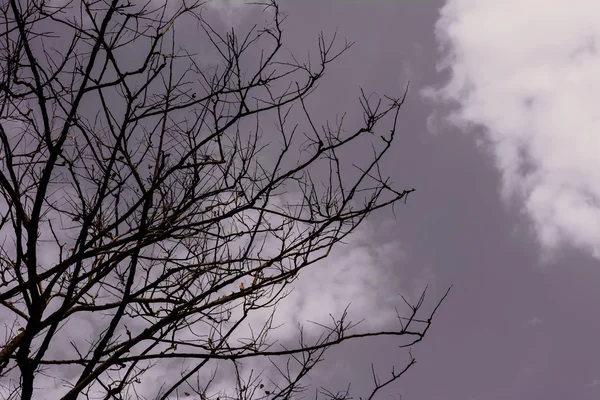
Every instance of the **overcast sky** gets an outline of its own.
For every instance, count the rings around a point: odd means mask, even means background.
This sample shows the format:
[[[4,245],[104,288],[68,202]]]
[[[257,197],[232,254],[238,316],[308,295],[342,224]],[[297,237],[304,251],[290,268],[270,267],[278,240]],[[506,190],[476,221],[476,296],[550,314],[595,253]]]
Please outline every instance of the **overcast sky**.
[[[427,337],[412,350],[419,363],[379,398],[402,394],[402,400],[600,399],[600,358],[598,353],[600,289],[600,176],[599,139],[600,111],[595,100],[600,92],[600,57],[596,43],[600,36],[600,1],[578,0],[574,9],[556,0],[312,0],[288,0],[281,3],[288,16],[283,43],[299,55],[315,50],[319,31],[357,43],[329,69],[316,95],[309,102],[316,119],[333,119],[345,110],[350,112],[349,120],[361,121],[362,115],[356,114],[361,87],[367,92],[400,96],[409,80],[410,89],[395,142],[383,166],[399,189],[416,189],[405,204],[390,212],[376,214],[324,263],[300,276],[297,288],[280,309],[280,319],[288,327],[276,332],[283,339],[294,336],[296,323],[326,318],[329,313],[339,314],[350,301],[352,315],[365,318],[364,328],[378,329],[395,322],[394,308],[401,294],[413,299],[428,285],[430,306],[453,284],[451,295],[441,308]],[[328,353],[320,371],[313,376],[314,383],[341,389],[350,381],[356,398],[371,388],[370,361],[384,378],[394,364],[404,366],[408,358],[392,339],[345,343]],[[217,1],[214,6],[226,23],[241,28],[251,26],[251,14],[241,1]],[[168,364],[157,367],[147,379],[158,381],[168,373]],[[76,335],[93,334],[94,326],[81,325]],[[360,148],[350,158],[364,155]]]
[[[359,268],[369,268],[367,283],[361,288],[365,275],[356,273],[347,281],[366,293],[412,292],[428,284],[437,297],[451,284],[455,286],[426,340],[413,350],[419,362],[389,394],[402,393],[404,400],[598,399],[600,395],[600,358],[598,354],[600,287],[600,246],[600,168],[598,131],[600,115],[596,100],[600,89],[600,58],[596,44],[600,36],[600,2],[579,0],[573,9],[563,2],[542,0],[507,0],[501,1],[452,0],[340,1],[289,1],[282,4],[290,12],[286,34],[295,47],[313,46],[317,31],[334,32],[357,43],[330,71],[316,101],[322,110],[331,114],[355,106],[359,86],[380,93],[399,92],[409,79],[412,85],[393,155],[385,163],[397,184],[418,189],[405,205],[396,209],[396,221],[384,214],[373,217],[368,254]],[[395,361],[401,363],[403,355],[391,341],[345,345],[329,355],[330,364],[338,366],[327,379],[368,384],[369,366],[364,360],[373,360],[383,373]],[[373,319],[381,308],[367,297],[362,306]],[[349,269],[344,259],[332,260]]]

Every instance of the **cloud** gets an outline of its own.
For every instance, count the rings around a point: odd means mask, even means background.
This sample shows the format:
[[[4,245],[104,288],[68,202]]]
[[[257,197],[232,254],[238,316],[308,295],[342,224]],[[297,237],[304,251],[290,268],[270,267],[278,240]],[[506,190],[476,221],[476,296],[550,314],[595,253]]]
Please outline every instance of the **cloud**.
[[[532,0],[524,3],[519,0],[495,1],[449,0],[440,12],[436,33],[444,58],[437,68],[451,72],[451,78],[442,88],[424,90],[425,97],[459,106],[448,115],[447,121],[468,131],[475,126],[483,127],[483,139],[495,157],[496,164],[503,177],[502,194],[505,200],[519,200],[545,253],[550,254],[564,244],[576,246],[600,258],[600,148],[600,109],[597,105],[597,97],[600,92],[600,56],[598,45],[600,38],[600,3],[593,0],[577,1],[577,7],[569,7],[558,1]]]
[[[390,224],[375,225],[366,220],[342,245],[335,247],[330,256],[301,272],[293,285],[291,293],[278,304],[272,325],[277,328],[270,332],[267,342],[276,343],[270,350],[281,350],[280,344],[297,347],[299,338],[298,325],[303,325],[305,338],[310,344],[323,332],[323,328],[309,321],[331,325],[331,315],[338,319],[349,304],[349,319],[354,322],[364,319],[355,331],[375,331],[392,326],[397,327],[396,305],[401,314],[406,314],[400,295],[402,291],[393,272],[406,258],[405,251],[399,242],[389,234]],[[170,362],[160,362],[141,378],[141,384],[136,386],[138,393],[152,397],[165,380],[174,381],[175,373],[195,364],[193,361],[176,361]],[[235,383],[232,379],[234,370],[229,371],[227,362],[215,362],[200,371],[201,380],[207,380],[214,367],[219,364],[219,373],[209,392],[234,395]],[[232,336],[230,342],[232,346],[239,345],[241,340],[259,332],[269,317],[271,309],[263,309],[252,313]],[[263,382],[272,380],[283,385],[282,378],[266,358],[245,359],[239,369],[245,377],[264,370]],[[208,333],[205,323],[194,323],[193,331],[197,334]],[[273,359],[281,366],[286,363],[287,357]],[[177,337],[190,339],[194,336],[183,333]],[[424,280],[430,279],[429,273],[424,272]],[[407,299],[413,300],[411,293],[406,293]],[[133,329],[134,320],[129,327]],[[292,361],[291,368],[296,367]]]
[[[206,5],[209,9],[216,11],[219,16],[225,24],[231,27],[237,26],[244,17],[253,9],[259,8],[249,1],[241,0],[213,0],[207,2]],[[259,9],[264,9],[264,6]]]
[[[277,304],[275,315],[272,325],[278,327],[269,334],[270,339],[285,342],[298,339],[298,325],[304,325],[304,333],[320,335],[324,328],[312,323],[331,324],[331,317],[339,318],[347,307],[349,321],[357,322],[363,320],[357,329],[362,331],[380,329],[398,320],[394,306],[402,313],[409,311],[404,309],[400,294],[404,294],[410,300],[415,300],[414,294],[398,286],[397,271],[406,258],[405,250],[399,241],[390,234],[391,225],[384,223],[375,225],[369,221],[363,221],[361,225],[341,243],[334,246],[328,257],[302,270],[288,291],[288,295]],[[271,315],[272,309],[268,308],[253,313],[248,322],[255,330],[263,325]],[[269,253],[269,249],[274,250],[273,255],[279,252],[281,245],[278,241],[267,240],[263,256]],[[250,333],[249,328],[240,327],[234,338],[248,337]],[[408,288],[413,289],[410,282],[401,282]],[[280,222],[277,218],[272,218],[272,222],[275,226]],[[419,286],[424,286],[423,282],[411,282]],[[276,203],[282,200],[275,197],[272,201]],[[251,285],[250,280],[245,280],[245,286]],[[427,279],[431,277],[425,276],[420,278]],[[290,199],[295,196],[287,194]]]
[[[364,318],[366,319],[361,325],[362,330],[381,328],[397,318],[393,307],[402,305],[397,281],[393,275],[393,267],[405,259],[405,253],[398,241],[389,239],[374,244],[371,239],[375,234],[375,227],[366,223],[346,240],[347,244],[336,247],[330,257],[301,273],[292,293],[281,305],[287,309],[280,314],[287,315],[289,328],[294,328],[297,323],[305,324],[308,320],[323,323],[330,323],[329,313],[338,318],[349,304],[349,315],[354,323]],[[320,333],[321,328],[313,326]],[[290,317],[294,322],[289,321]]]
[[[533,317],[527,321],[527,325],[531,326],[532,327],[540,325],[542,322],[541,318],[540,318],[536,316]]]

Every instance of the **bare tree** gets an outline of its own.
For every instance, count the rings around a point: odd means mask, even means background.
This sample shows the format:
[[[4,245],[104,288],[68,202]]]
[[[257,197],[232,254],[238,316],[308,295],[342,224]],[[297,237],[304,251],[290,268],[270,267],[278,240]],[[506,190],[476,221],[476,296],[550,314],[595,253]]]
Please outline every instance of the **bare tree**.
[[[296,398],[306,387],[302,382],[328,348],[353,338],[384,335],[401,337],[407,347],[423,339],[437,306],[425,317],[417,316],[425,295],[403,317],[399,313],[396,331],[360,332],[345,314],[333,318],[320,337],[310,338],[300,327],[297,345],[270,341],[276,306],[285,297],[300,272],[322,260],[373,211],[389,207],[406,198],[412,190],[395,190],[378,166],[392,142],[404,97],[374,100],[362,93],[363,126],[351,132],[340,123],[320,127],[312,120],[305,101],[323,76],[327,66],[351,46],[318,36],[319,57],[301,63],[282,46],[284,16],[274,2],[257,5],[271,20],[241,36],[233,30],[219,30],[205,19],[205,5],[197,0],[186,0],[175,10],[169,2],[134,3],[115,0],[50,1],[44,0],[8,0],[2,3],[0,102],[1,279],[0,300],[7,333],[0,357],[3,398],[43,398],[38,382],[43,377],[55,377],[64,398],[139,398],[140,381],[157,365],[186,361],[181,373],[162,377],[157,400],[184,397],[211,398],[210,386],[218,377],[217,363],[233,368],[235,399]],[[360,140],[373,157],[344,175],[344,148]],[[240,372],[244,362],[263,357],[282,375],[277,380]],[[201,35],[209,46],[205,54],[194,54],[178,44],[180,20],[187,20],[185,35]],[[95,325],[98,337],[71,341],[68,347],[51,350],[65,332],[75,333],[84,321]],[[237,335],[254,314],[267,310],[270,316],[242,340]],[[415,362],[412,356],[407,366],[381,381],[373,369],[374,393],[398,378]],[[316,397],[349,398],[348,390],[335,393],[320,389]],[[388,124],[381,134],[374,129],[381,124]],[[303,121],[304,125],[289,122],[292,117]]]

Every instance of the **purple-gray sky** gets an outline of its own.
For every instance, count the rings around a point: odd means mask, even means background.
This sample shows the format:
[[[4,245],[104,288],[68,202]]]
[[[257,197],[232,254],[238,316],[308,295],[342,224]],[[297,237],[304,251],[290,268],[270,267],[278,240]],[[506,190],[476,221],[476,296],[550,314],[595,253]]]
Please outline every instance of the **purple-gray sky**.
[[[310,105],[317,120],[333,119],[347,110],[355,120],[360,87],[379,94],[400,95],[409,80],[411,85],[393,150],[384,161],[384,168],[398,188],[416,188],[406,204],[396,208],[394,213],[377,213],[323,265],[299,279],[297,288],[280,310],[280,318],[288,324],[275,337],[290,338],[297,322],[321,319],[341,311],[351,301],[354,315],[366,318],[365,327],[379,328],[395,322],[394,306],[402,294],[413,299],[428,284],[429,307],[453,284],[451,295],[440,309],[425,340],[412,350],[419,363],[378,398],[402,394],[402,400],[596,399],[600,397],[600,359],[596,345],[600,332],[597,311],[600,300],[600,245],[600,163],[596,155],[600,142],[595,135],[600,119],[594,96],[600,91],[600,60],[595,45],[600,36],[600,1],[579,0],[577,9],[566,9],[564,2],[541,0],[458,0],[282,1],[282,9],[290,13],[285,24],[285,45],[301,56],[314,49],[319,31],[330,37],[337,30],[340,37],[357,43],[329,69]],[[340,389],[351,381],[355,399],[372,388],[370,361],[384,379],[394,363],[403,367],[408,357],[393,340],[369,340],[346,343],[329,352],[320,370],[311,377],[315,384]],[[214,1],[213,5],[227,25],[249,27],[251,15],[241,1]],[[77,335],[92,334],[95,327],[82,321]],[[158,367],[148,379],[164,377],[169,371]],[[361,157],[364,149],[355,149],[351,157]]]
[[[397,220],[384,234],[401,245],[402,255],[393,262],[399,292],[428,283],[438,297],[450,283],[456,287],[442,308],[427,339],[413,351],[419,362],[389,394],[403,393],[403,400],[424,399],[471,400],[532,399],[597,399],[600,395],[600,364],[597,342],[600,332],[597,311],[600,300],[600,269],[597,264],[600,212],[595,196],[600,196],[597,128],[599,115],[594,100],[599,88],[600,58],[595,51],[595,40],[600,38],[598,2],[580,1],[576,10],[554,1],[404,1],[287,1],[283,7],[290,11],[287,32],[294,42],[310,44],[316,31],[332,32],[336,27],[341,35],[358,43],[330,72],[318,100],[325,111],[352,108],[358,85],[378,93],[399,90],[408,78],[412,87],[402,118],[403,127],[386,165],[396,183],[418,189],[405,206],[397,209]],[[369,379],[369,365],[363,362],[372,358],[383,375],[404,353],[389,350],[394,342],[346,345],[328,356],[337,367],[336,380]],[[388,216],[378,215],[371,221],[384,221]]]

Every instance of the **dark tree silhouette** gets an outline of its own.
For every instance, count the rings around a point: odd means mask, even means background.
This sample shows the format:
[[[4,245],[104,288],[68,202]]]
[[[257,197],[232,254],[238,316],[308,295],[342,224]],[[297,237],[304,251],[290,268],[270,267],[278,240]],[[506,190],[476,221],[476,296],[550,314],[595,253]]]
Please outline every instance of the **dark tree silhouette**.
[[[399,321],[395,331],[359,332],[346,314],[333,317],[320,337],[310,338],[300,328],[296,345],[271,342],[272,316],[243,340],[233,337],[259,310],[273,312],[300,274],[328,256],[332,248],[355,230],[370,213],[404,200],[412,190],[395,190],[378,166],[392,142],[405,96],[375,100],[362,93],[363,125],[352,132],[337,125],[320,127],[311,119],[305,100],[317,86],[327,66],[351,46],[318,36],[319,57],[301,63],[282,46],[284,16],[274,2],[257,5],[272,20],[242,35],[207,22],[202,1],[185,0],[177,10],[151,1],[141,4],[116,0],[49,1],[43,0],[7,0],[2,2],[0,38],[0,199],[2,246],[0,253],[0,303],[7,334],[0,356],[2,398],[41,399],[45,394],[36,382],[42,377],[54,377],[65,398],[137,398],[141,379],[159,364],[187,366],[169,376],[155,377],[162,385],[155,399],[209,398],[212,381],[218,377],[217,363],[231,365],[237,384],[229,396],[241,399],[293,399],[305,388],[303,380],[330,347],[350,339],[371,336],[397,336],[407,348],[425,336],[439,302],[425,318],[418,315],[425,295]],[[269,359],[281,376],[270,380],[252,373],[247,378],[239,371],[246,359]],[[343,148],[360,140],[372,159],[344,174]],[[205,54],[194,54],[179,45],[178,20],[187,19],[185,36],[196,35],[210,45]],[[66,331],[75,334],[83,321],[93,324],[98,337],[78,340],[58,349],[52,346]],[[381,381],[373,371],[374,387],[369,399],[414,364],[412,356],[407,366]],[[318,389],[316,397],[349,398],[348,390],[335,393]],[[206,370],[213,371],[210,380],[197,379]]]

